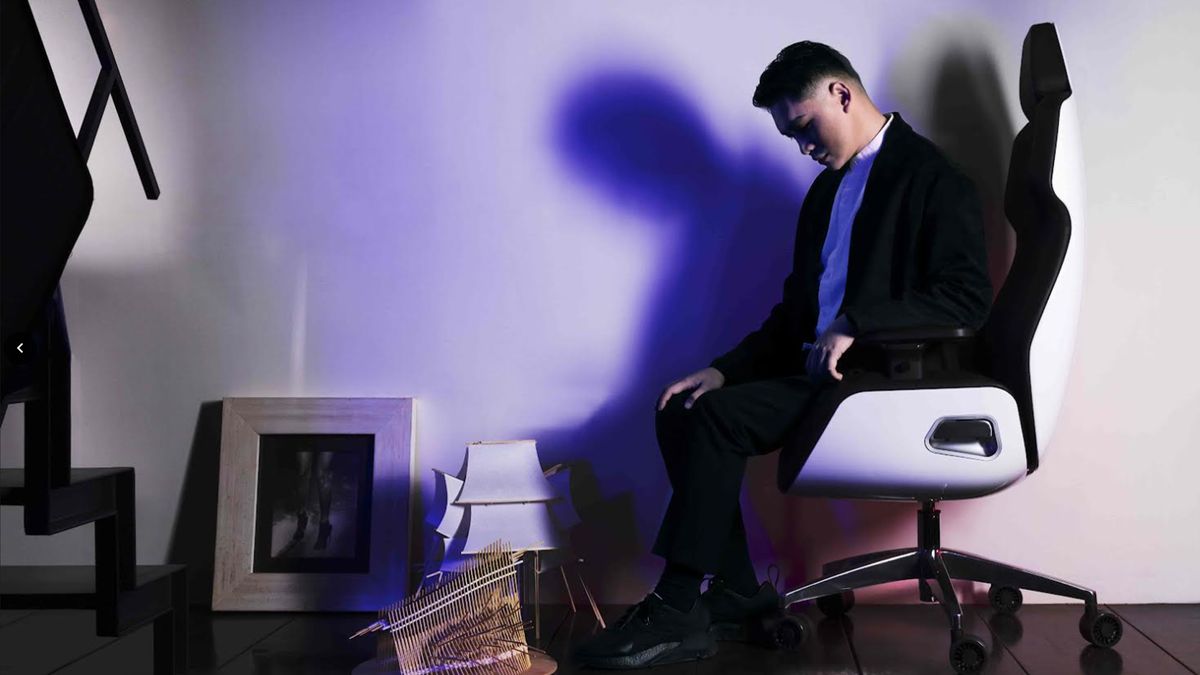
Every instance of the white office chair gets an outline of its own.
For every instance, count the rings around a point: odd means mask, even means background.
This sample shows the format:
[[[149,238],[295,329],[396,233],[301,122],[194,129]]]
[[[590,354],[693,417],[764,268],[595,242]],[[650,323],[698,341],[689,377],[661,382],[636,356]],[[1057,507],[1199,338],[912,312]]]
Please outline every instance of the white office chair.
[[[854,347],[876,353],[881,368],[844,379],[820,398],[780,457],[778,476],[781,491],[794,495],[919,501],[917,546],[862,555],[825,564],[821,578],[784,593],[784,606],[814,599],[826,615],[839,615],[853,607],[853,589],[899,580],[917,579],[921,601],[939,601],[949,618],[951,633],[950,662],[958,673],[981,670],[987,654],[983,641],[962,631],[962,611],[951,584],[952,578],[992,583],[988,599],[999,612],[1015,612],[1022,603],[1021,588],[1079,599],[1086,604],[1078,627],[1086,641],[1109,648],[1122,637],[1122,624],[1116,616],[1100,611],[1092,589],[940,546],[938,500],[978,498],[1008,488],[1035,470],[1042,459],[1062,401],[1074,337],[1083,273],[1083,179],[1077,123],[1067,72],[1054,24],[1033,25],[1024,41],[1020,77],[1020,103],[1028,121],[1014,141],[1005,199],[1005,211],[1018,237],[1015,258],[988,321],[978,335],[961,328],[910,329],[860,336]]]

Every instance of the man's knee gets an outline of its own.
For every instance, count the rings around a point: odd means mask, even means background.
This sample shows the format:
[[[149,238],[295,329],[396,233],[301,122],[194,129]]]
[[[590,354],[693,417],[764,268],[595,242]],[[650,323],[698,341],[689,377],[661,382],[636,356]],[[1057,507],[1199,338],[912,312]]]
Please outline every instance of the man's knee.
[[[660,449],[669,463],[671,451],[678,445],[684,442],[685,433],[691,412],[682,406],[687,398],[687,393],[674,395],[661,410],[656,410],[655,421],[655,429]]]
[[[731,389],[721,388],[707,392],[698,398],[693,404],[690,412],[697,417],[721,417],[727,413],[730,394],[736,395]]]
[[[722,388],[705,393],[695,401],[688,412],[687,429],[688,435],[694,439],[703,439],[710,444],[720,441],[722,446],[728,441],[739,442],[741,438],[742,422],[739,412],[738,398],[740,393],[730,389]]]
[[[681,393],[676,394],[669,399],[663,409],[659,410],[656,409],[656,420],[661,421],[666,421],[675,419],[685,416],[689,411],[683,406],[691,393],[686,391]]]
[[[704,423],[705,421],[721,417],[724,407],[721,400],[726,393],[722,388],[704,393],[695,400],[690,409],[683,407],[692,392],[683,392],[672,397],[662,410],[656,412],[656,429],[660,437],[684,432],[691,426]]]

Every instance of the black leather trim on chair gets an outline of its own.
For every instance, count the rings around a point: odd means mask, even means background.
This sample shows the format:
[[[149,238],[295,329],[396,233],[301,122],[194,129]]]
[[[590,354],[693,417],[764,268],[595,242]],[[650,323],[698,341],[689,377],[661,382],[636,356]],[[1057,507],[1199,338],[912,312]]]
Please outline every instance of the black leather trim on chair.
[[[1060,96],[1064,99],[1070,96],[1072,92],[1056,29],[1052,23],[1043,23],[1032,26],[1024,43],[1020,70],[1019,85],[1020,104],[1027,119],[1033,119],[1037,105],[1045,96]]]
[[[996,298],[986,325],[980,331],[980,349],[984,372],[1001,382],[1016,400],[1020,416],[1029,472],[1037,470],[1039,458],[1030,376],[1030,353],[1035,333],[1064,260],[1071,234],[1071,214],[1054,193],[1052,184],[1061,105],[1071,94],[1065,63],[1053,23],[1033,25],[1023,46],[1020,80],[1022,108],[1029,120],[1014,140],[1005,197],[1005,213],[1016,234],[1016,252],[1006,280]]]
[[[856,342],[872,344],[879,344],[897,342],[939,340],[968,339],[974,337],[975,333],[972,329],[964,327],[940,326],[921,326],[906,328],[876,331],[860,335],[855,338]]]
[[[975,331],[965,327],[933,326],[920,326],[870,332],[856,337],[855,346],[882,354],[872,369],[886,374],[889,378],[907,380],[924,380],[927,371],[956,371],[968,366],[974,352]],[[966,363],[962,352],[966,352]],[[853,367],[852,361],[848,361],[849,366]]]
[[[902,390],[977,387],[992,387],[1007,391],[1003,384],[977,373],[962,371],[935,373],[921,380],[900,380],[889,377],[880,372],[856,372],[852,375],[847,375],[841,382],[830,385],[820,392],[809,405],[801,424],[793,436],[780,451],[777,478],[779,489],[783,492],[788,492],[840,405],[851,396],[865,392]]]

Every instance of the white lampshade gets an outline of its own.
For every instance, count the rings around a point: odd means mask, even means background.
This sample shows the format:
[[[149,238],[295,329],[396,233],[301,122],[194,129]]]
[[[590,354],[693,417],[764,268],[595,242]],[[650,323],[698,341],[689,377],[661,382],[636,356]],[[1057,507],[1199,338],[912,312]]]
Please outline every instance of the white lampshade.
[[[536,442],[532,440],[481,442],[468,444],[466,465],[463,476],[464,484],[462,489],[454,503],[459,505],[531,502],[545,502],[556,498],[554,491],[544,476],[536,450]]]
[[[463,486],[463,481],[456,477],[436,469],[434,469],[438,482],[437,489],[438,497],[442,502],[442,514],[435,528],[438,533],[445,537],[453,537],[462,523],[466,508],[453,503],[460,493]]]
[[[570,468],[559,464],[547,471],[547,478],[558,499],[548,503],[555,525],[561,530],[568,530],[582,521],[573,507],[570,491]]]
[[[545,550],[563,548],[563,538],[559,530],[553,523],[546,502],[477,504],[470,507],[469,528],[462,554],[475,554],[499,539],[514,550]],[[447,548],[454,548],[451,543]]]

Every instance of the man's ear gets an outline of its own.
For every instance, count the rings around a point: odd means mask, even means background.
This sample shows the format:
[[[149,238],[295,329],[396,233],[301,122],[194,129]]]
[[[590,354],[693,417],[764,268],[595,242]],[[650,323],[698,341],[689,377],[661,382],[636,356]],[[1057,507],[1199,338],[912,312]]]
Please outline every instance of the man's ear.
[[[852,91],[848,85],[838,80],[834,80],[828,85],[830,93],[836,97],[839,105],[844,112],[848,112],[849,105],[853,97]]]

